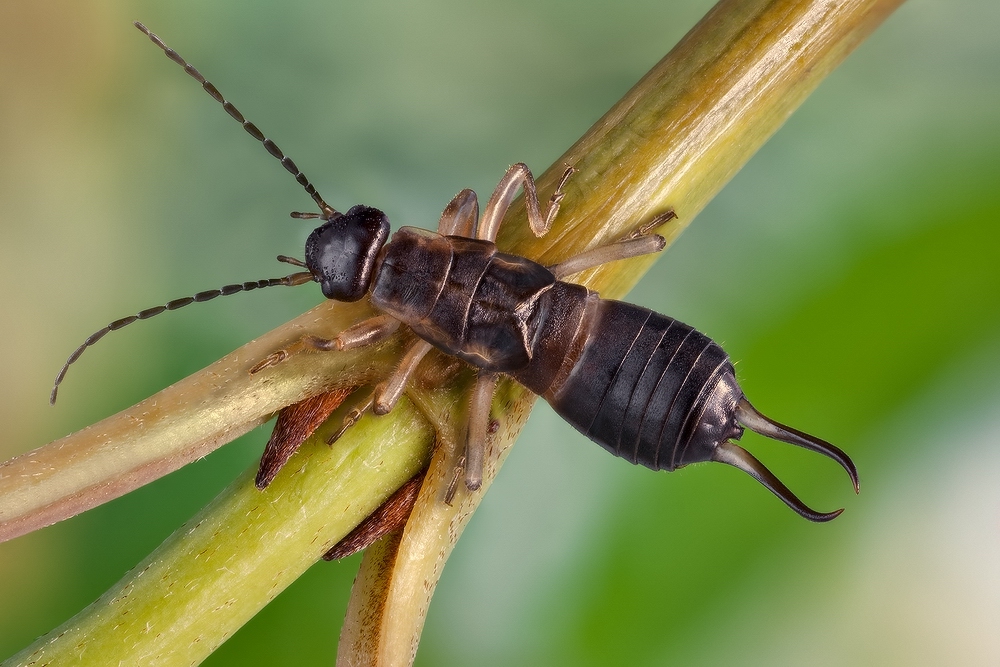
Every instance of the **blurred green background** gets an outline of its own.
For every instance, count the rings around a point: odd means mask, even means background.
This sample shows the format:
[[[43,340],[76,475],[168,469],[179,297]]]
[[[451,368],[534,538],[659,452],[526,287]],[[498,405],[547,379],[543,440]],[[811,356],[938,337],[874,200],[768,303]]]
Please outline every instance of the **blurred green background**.
[[[610,457],[540,406],[449,563],[430,611],[417,665],[995,665],[1000,663],[1000,46],[1000,5],[993,0],[909,1],[834,73],[705,211],[636,289],[631,298],[697,326],[727,347],[750,399],[773,417],[829,439],[855,456],[864,492],[855,498],[842,471],[819,457],[749,436],[743,441],[812,506],[848,510],[830,525],[807,524],[738,470],[708,465],[660,476]],[[284,273],[274,254],[299,255],[309,226],[288,220],[286,212],[311,205],[296,184],[191,81],[129,25],[140,18],[198,67],[301,166],[335,207],[365,202],[385,209],[395,224],[433,225],[448,198],[465,186],[487,194],[509,164],[524,160],[538,173],[560,155],[712,6],[711,1],[370,2],[146,2],[6,0],[0,4],[0,351],[0,459],[22,453],[130,405],[319,302],[319,290],[272,290],[192,307],[110,336],[73,368],[55,410],[45,402],[52,376],[78,342],[108,321],[195,291]],[[11,655],[91,602],[260,455],[269,425],[163,480],[69,521],[0,546],[0,657]],[[357,559],[316,566],[214,654],[207,665],[332,664]]]

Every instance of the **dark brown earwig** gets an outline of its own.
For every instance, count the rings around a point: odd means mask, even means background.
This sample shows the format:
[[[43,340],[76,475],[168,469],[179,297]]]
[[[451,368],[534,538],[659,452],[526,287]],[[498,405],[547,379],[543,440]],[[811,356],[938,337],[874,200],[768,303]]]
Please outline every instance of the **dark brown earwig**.
[[[766,418],[749,403],[736,381],[730,357],[709,338],[688,325],[636,305],[601,298],[596,292],[562,279],[597,265],[663,250],[665,239],[651,232],[676,217],[671,209],[663,212],[624,239],[587,251],[550,267],[498,250],[494,242],[501,222],[517,192],[523,188],[529,223],[536,236],[545,235],[558,213],[571,166],[542,211],[530,170],[522,163],[509,167],[479,217],[477,194],[464,189],[445,207],[436,232],[404,226],[389,239],[389,222],[383,211],[359,204],[342,213],[329,206],[297,167],[186,61],[138,22],[136,26],[187,72],[293,175],[319,207],[319,213],[294,213],[292,217],[322,220],[306,241],[304,262],[281,256],[279,260],[307,269],[286,277],[229,286],[172,302],[114,322],[90,336],[70,357],[56,378],[52,402],[70,364],[108,332],[192,302],[262,287],[318,282],[326,298],[349,302],[368,297],[381,314],[350,327],[332,340],[308,336],[256,364],[249,372],[260,373],[300,350],[336,351],[371,345],[405,325],[420,338],[407,351],[393,375],[377,386],[369,399],[349,414],[336,438],[368,409],[382,415],[393,409],[424,355],[434,347],[477,368],[463,461],[465,485],[471,492],[479,488],[496,378],[508,375],[545,399],[566,421],[616,456],[655,470],[673,470],[695,462],[715,461],[735,466],[754,477],[800,515],[812,521],[829,521],[843,510],[823,513],[810,509],[753,456],[735,443],[746,427],[765,436],[818,452],[840,463],[858,491],[858,475],[852,460],[836,446]],[[339,396],[308,401],[289,437],[269,446],[257,482],[263,489],[298,445],[343,398]],[[408,490],[387,514],[396,525],[401,510],[416,494]],[[379,530],[368,530],[363,541],[376,538]]]

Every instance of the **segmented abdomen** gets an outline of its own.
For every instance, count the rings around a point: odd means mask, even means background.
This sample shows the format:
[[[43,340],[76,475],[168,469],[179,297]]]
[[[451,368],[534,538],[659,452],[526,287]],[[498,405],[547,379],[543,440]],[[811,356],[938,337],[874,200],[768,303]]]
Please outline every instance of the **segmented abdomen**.
[[[733,371],[728,355],[708,337],[684,323],[632,304],[601,299],[586,325],[587,343],[564,382],[545,396],[556,411],[580,431],[615,455],[650,468],[671,470],[683,464],[685,451],[699,427],[707,398],[724,375]]]

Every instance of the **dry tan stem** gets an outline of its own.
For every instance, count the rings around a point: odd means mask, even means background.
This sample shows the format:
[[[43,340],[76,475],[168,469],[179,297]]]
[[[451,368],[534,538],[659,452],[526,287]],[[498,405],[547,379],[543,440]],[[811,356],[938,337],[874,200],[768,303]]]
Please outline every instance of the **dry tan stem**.
[[[128,492],[201,457],[269,419],[278,409],[337,386],[356,386],[388,372],[398,351],[398,344],[388,344],[377,350],[329,355],[310,355],[290,362],[275,372],[249,376],[248,369],[263,357],[307,332],[321,336],[333,335],[371,312],[365,304],[324,304],[235,351],[210,366],[130,408],[71,435],[0,464],[0,541],[5,541],[76,514]]]

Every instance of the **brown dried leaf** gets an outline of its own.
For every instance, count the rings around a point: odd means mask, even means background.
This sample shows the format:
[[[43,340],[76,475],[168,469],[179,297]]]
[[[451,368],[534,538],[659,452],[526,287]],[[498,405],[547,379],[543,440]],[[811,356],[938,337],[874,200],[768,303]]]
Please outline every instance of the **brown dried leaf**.
[[[255,482],[257,488],[263,490],[271,483],[280,470],[308,437],[320,426],[355,388],[342,388],[311,397],[281,410],[270,438],[263,453]]]

